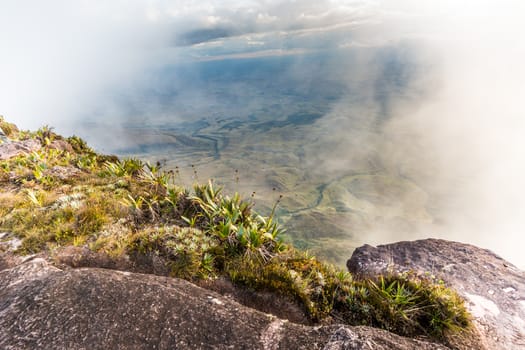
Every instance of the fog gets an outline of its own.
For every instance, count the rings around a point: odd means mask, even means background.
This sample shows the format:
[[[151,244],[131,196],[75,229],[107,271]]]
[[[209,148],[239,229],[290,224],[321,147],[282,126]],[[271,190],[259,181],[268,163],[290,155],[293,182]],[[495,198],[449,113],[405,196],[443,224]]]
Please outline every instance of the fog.
[[[525,48],[523,20],[525,6],[517,2],[466,2],[459,8],[445,2],[441,20],[424,24],[420,32],[429,36],[422,39],[435,68],[419,84],[434,83],[434,89],[418,104],[402,102],[392,108],[393,119],[385,126],[385,133],[394,145],[396,155],[391,157],[391,161],[405,166],[406,172],[430,191],[443,220],[432,234],[440,237],[468,242],[491,248],[522,267],[525,263],[520,247],[524,244],[523,234],[525,227],[525,186],[522,180],[525,170],[524,138],[520,135],[525,128],[524,107],[520,101],[525,92],[525,69],[522,63],[525,56]],[[428,13],[434,13],[434,8],[423,8]]]
[[[177,98],[200,113],[222,103],[198,84],[190,85],[189,79],[175,76],[168,83],[158,77],[165,67],[209,60],[244,59],[285,55],[300,57],[308,53],[335,52],[342,57],[349,51],[353,58],[323,67],[322,72],[336,83],[348,87],[347,94],[334,101],[326,115],[315,124],[325,132],[330,149],[310,151],[311,167],[332,174],[356,167],[372,158],[386,171],[412,179],[429,194],[429,205],[437,220],[422,225],[417,232],[402,232],[382,229],[372,230],[364,240],[376,244],[405,239],[438,237],[476,244],[491,249],[521,267],[525,267],[525,256],[520,252],[525,240],[525,152],[525,106],[522,101],[525,95],[525,5],[518,0],[454,1],[276,1],[153,1],[69,1],[3,0],[0,5],[0,77],[0,113],[24,128],[35,128],[45,124],[53,125],[59,132],[83,134],[78,130],[86,120],[101,120],[116,126],[130,119],[184,118],[177,104],[154,97],[167,89],[187,89]],[[378,85],[378,77],[384,75],[386,60],[379,60],[374,52],[385,48],[402,64],[402,82]],[[290,67],[289,76],[304,77],[311,73],[299,64]],[[352,94],[358,87],[361,103],[356,107]],[[245,110],[265,102],[254,99]]]

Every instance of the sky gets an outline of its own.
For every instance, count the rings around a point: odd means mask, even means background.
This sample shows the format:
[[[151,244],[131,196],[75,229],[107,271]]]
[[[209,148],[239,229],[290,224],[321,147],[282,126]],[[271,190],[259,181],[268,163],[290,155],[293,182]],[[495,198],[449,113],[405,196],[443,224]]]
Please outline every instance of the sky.
[[[18,1],[4,0],[0,6],[0,43],[2,50],[0,74],[5,82],[0,89],[1,113],[9,116],[25,127],[39,126],[43,121],[57,126],[90,109],[109,111],[116,107],[110,95],[126,93],[129,87],[143,83],[150,78],[148,73],[166,64],[197,59],[211,59],[210,56],[245,55],[266,55],[291,54],[318,47],[320,41],[311,38],[320,32],[366,20],[368,16],[366,9],[371,6],[365,2],[321,2],[235,1],[146,1],[142,0],[120,1],[67,1],[53,0],[44,2],[27,0]],[[305,44],[294,48],[292,36]]]
[[[160,88],[154,74],[166,66],[192,62],[279,56],[298,56],[308,53],[360,48],[394,47],[409,56],[417,68],[411,75],[409,90],[402,97],[392,100],[384,112],[388,117],[378,140],[366,140],[369,152],[381,150],[385,166],[400,167],[432,193],[445,218],[444,223],[433,235],[475,244],[492,249],[523,268],[525,263],[521,248],[525,242],[525,139],[522,135],[525,130],[525,2],[517,0],[389,0],[336,0],[304,1],[254,0],[250,1],[130,0],[1,0],[0,5],[0,114],[24,128],[36,128],[45,124],[53,125],[60,132],[72,132],[88,115],[111,119],[126,118],[126,110],[121,101],[139,97],[142,91]],[[369,85],[380,69],[365,54],[352,74],[334,69],[342,83],[353,84],[357,81],[373,95],[378,87]],[[343,98],[335,104],[320,126],[333,131],[336,148],[332,153],[341,157],[352,141],[336,131],[346,127],[336,115],[345,113],[349,108]],[[157,113],[158,109],[148,105],[140,113]],[[335,163],[327,154],[320,154],[328,166]],[[371,99],[369,108],[378,108]]]

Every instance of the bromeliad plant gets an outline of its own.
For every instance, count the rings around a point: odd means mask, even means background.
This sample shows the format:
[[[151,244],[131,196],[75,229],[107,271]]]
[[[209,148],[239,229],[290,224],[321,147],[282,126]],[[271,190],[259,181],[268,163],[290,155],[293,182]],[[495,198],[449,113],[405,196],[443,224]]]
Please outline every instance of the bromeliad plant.
[[[255,254],[266,262],[287,248],[280,240],[280,235],[285,231],[274,220],[273,215],[267,218],[252,212],[253,203],[241,199],[240,195],[236,193],[231,197],[221,195],[221,188],[216,188],[211,180],[205,185],[194,185],[195,195],[190,197],[196,210],[193,217],[201,217],[200,225],[203,230],[209,234],[217,236],[220,241],[228,247],[228,251],[233,255],[240,254]]]

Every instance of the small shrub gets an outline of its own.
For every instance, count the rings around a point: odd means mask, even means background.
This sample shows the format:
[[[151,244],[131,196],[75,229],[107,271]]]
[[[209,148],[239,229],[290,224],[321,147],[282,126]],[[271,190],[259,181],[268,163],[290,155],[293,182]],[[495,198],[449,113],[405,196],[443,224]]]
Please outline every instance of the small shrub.
[[[390,276],[380,276],[376,279],[365,279],[356,283],[359,288],[355,289],[347,296],[346,301],[348,306],[347,310],[342,309],[343,318],[349,322],[354,323],[365,320],[368,324],[400,334],[408,335],[421,334],[429,335],[438,338],[443,338],[448,333],[468,328],[470,324],[470,318],[462,300],[456,293],[442,285],[435,284],[430,281],[407,275],[392,275]]]
[[[90,153],[94,153],[94,152],[87,144],[83,139],[79,137],[74,135],[75,136],[68,137],[66,140],[72,147],[75,152],[75,153],[80,154]]]
[[[142,254],[155,254],[161,257],[165,260],[166,264],[171,270],[173,276],[187,279],[204,278],[216,275],[218,271],[215,266],[215,256],[217,252],[218,241],[212,237],[197,229],[172,226],[155,229],[148,229],[137,233],[131,241],[130,246],[130,252],[138,252]]]
[[[97,232],[101,230],[102,228],[108,221],[106,214],[103,209],[95,205],[87,205],[78,212],[76,216],[75,231],[80,235],[92,234]]]
[[[57,135],[53,132],[53,128],[47,125],[44,125],[39,129],[35,132],[36,137],[40,142],[43,146],[47,146],[51,144],[51,142],[55,139]]]

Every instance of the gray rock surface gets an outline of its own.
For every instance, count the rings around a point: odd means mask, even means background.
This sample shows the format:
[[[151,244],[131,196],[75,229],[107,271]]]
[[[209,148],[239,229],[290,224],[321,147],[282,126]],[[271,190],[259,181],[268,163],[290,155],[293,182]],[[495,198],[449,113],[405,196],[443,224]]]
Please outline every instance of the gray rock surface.
[[[21,259],[10,254],[8,254],[0,253],[0,271],[13,267],[20,263]]]
[[[16,156],[25,153],[29,153],[33,151],[40,150],[41,146],[40,142],[34,139],[27,139],[29,140],[17,141],[13,141],[6,143],[0,144],[0,160],[5,160]]]
[[[241,349],[320,349],[331,350],[354,349],[447,349],[441,345],[401,337],[382,330],[365,327],[350,327],[338,325],[312,327],[294,324],[243,306],[220,295],[179,279],[94,268],[69,269],[61,270],[48,264],[44,259],[36,258],[16,266],[0,271],[0,349]]]
[[[525,273],[490,251],[466,244],[435,239],[428,239],[409,242],[402,242],[374,247],[367,245],[356,249],[347,264],[350,271],[354,273],[368,276],[393,272],[415,271],[421,274],[429,274],[441,279],[449,286],[454,289],[466,300],[469,310],[474,316],[476,326],[481,334],[485,347],[491,350],[500,349],[511,350],[525,349]]]
[[[50,169],[46,170],[45,175],[51,176],[55,178],[57,178],[61,180],[66,180],[70,178],[75,177],[82,173],[82,171],[78,169],[71,166],[54,166]]]
[[[70,153],[74,153],[74,149],[73,148],[66,140],[63,140],[59,139],[61,140],[56,140],[52,141],[50,145],[48,147],[52,149],[55,149],[61,151],[65,151]]]

